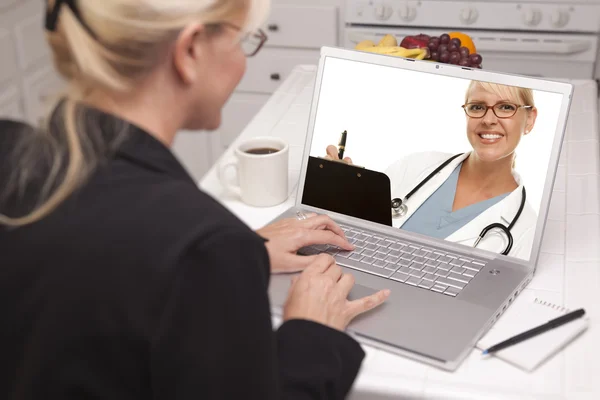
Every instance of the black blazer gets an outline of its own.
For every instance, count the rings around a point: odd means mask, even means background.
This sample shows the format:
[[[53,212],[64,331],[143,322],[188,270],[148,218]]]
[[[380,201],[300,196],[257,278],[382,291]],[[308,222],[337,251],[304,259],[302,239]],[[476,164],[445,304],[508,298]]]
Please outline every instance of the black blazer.
[[[284,322],[275,333],[272,328],[267,288],[269,283],[269,261],[264,240],[199,188],[166,146],[144,131],[131,125],[127,139],[113,156],[99,167],[88,182],[53,213],[37,223],[18,229],[0,228],[0,314],[3,322],[0,331],[0,399],[169,399],[338,399],[347,396],[365,353],[348,335],[310,321],[296,320]],[[5,121],[0,124],[0,178],[6,178],[13,161],[6,157],[12,146],[15,133],[22,134],[23,126]],[[15,203],[5,202],[3,213],[15,213]],[[101,121],[108,122],[116,118],[99,112]]]

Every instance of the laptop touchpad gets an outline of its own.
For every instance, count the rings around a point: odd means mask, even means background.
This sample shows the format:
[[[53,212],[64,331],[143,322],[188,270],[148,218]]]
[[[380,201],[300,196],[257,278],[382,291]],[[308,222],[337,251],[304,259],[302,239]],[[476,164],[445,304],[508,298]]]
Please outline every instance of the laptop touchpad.
[[[377,292],[378,290],[373,289],[359,284],[355,284],[349,293],[348,298],[349,301],[351,301],[359,299],[368,296]]]

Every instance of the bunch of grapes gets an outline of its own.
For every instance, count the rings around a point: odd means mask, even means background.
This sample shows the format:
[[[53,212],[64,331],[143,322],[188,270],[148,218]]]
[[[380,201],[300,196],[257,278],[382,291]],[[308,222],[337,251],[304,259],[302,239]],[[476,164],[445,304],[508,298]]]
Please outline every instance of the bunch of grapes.
[[[469,48],[462,46],[459,38],[452,38],[452,40],[448,34],[443,34],[438,37],[430,37],[429,40],[428,47],[430,51],[430,58],[435,61],[468,67],[477,68],[481,68],[482,56],[476,53],[470,54]]]

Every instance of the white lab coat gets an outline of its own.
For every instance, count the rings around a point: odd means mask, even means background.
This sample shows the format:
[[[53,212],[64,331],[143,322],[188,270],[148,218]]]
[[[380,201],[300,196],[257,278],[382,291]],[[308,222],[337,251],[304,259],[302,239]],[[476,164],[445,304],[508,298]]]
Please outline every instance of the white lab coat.
[[[422,152],[409,155],[397,161],[384,171],[390,177],[392,198],[403,198],[419,183],[445,161],[453,155],[439,152]],[[508,226],[516,214],[521,204],[523,184],[519,175],[513,169],[513,175],[519,187],[501,201],[486,210],[464,226],[445,239],[449,241],[466,245],[471,247],[484,227],[490,224],[498,222]],[[527,200],[525,206],[516,224],[511,230],[513,238],[513,246],[508,255],[529,261],[537,219],[537,214]],[[406,203],[408,210],[406,215],[402,217],[394,216],[393,221],[393,227],[400,228],[420,206],[445,182],[457,165],[466,159],[470,153],[466,153],[456,158],[414,194]],[[490,231],[478,245],[478,249],[485,249],[499,254],[506,248],[508,241],[502,231],[495,229]]]

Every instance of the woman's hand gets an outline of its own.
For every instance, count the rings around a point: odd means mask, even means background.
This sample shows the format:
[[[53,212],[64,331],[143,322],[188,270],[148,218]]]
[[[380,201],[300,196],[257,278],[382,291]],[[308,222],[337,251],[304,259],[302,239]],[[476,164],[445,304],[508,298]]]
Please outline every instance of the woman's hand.
[[[302,319],[314,321],[338,330],[343,331],[355,317],[380,305],[389,297],[390,291],[386,289],[360,299],[350,301],[346,298],[354,284],[354,277],[349,274],[344,274],[341,268],[335,262],[334,258],[328,255],[320,254],[300,275],[293,278],[284,309],[284,321],[294,319]]]
[[[337,147],[333,145],[329,145],[328,147],[327,145],[326,151],[327,155],[325,157],[326,159],[330,159],[344,162],[351,165],[353,164],[352,159],[349,157],[344,157],[343,160],[339,160],[338,149]]]
[[[291,218],[281,220],[257,230],[258,234],[269,241],[266,244],[270,260],[272,273],[285,273],[302,271],[318,257],[297,255],[297,251],[303,247],[319,244],[325,244],[334,245],[346,250],[353,250],[354,246],[348,242],[341,228],[329,217],[325,215],[318,215],[314,214],[307,214],[307,219],[301,220]]]

